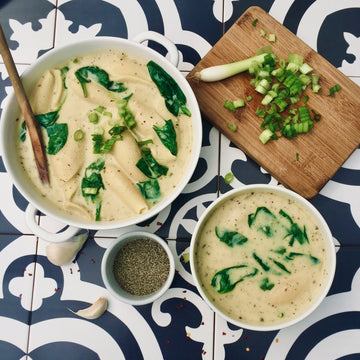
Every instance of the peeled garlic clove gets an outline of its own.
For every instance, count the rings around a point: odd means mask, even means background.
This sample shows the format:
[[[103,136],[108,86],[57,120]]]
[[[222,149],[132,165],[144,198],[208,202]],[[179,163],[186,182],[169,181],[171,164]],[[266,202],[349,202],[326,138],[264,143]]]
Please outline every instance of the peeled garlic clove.
[[[82,247],[88,237],[88,231],[80,234],[65,242],[59,243],[52,243],[46,246],[46,255],[49,261],[55,265],[60,266],[65,265],[71,262],[76,256],[78,252]]]
[[[107,299],[102,297],[100,297],[97,301],[87,308],[80,310],[76,312],[70,309],[69,310],[73,313],[81,317],[88,319],[96,319],[99,317],[106,311],[107,307]]]

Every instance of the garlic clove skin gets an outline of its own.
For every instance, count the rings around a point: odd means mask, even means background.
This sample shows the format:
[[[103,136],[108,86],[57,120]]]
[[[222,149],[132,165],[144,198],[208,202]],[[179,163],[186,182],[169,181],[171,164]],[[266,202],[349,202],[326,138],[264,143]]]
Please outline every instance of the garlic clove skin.
[[[77,254],[84,244],[88,237],[88,231],[80,234],[65,242],[61,243],[52,243],[46,246],[46,255],[49,261],[53,264],[58,266],[62,266],[67,264],[74,260]]]
[[[106,298],[102,297],[100,297],[97,301],[90,306],[84,309],[77,311],[76,312],[70,309],[69,310],[73,313],[79,316],[90,320],[99,318],[107,309],[107,307],[108,303]]]

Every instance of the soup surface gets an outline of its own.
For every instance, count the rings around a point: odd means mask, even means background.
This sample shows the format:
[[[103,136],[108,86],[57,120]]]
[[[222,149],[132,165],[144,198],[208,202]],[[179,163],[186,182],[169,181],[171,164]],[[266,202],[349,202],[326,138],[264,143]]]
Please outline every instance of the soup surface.
[[[270,191],[249,191],[235,196],[220,204],[208,217],[197,237],[194,252],[195,268],[200,284],[210,301],[225,314],[234,320],[253,325],[274,325],[287,321],[306,310],[316,298],[323,284],[323,280],[326,275],[326,264],[327,258],[325,241],[319,228],[312,217],[300,204]]]
[[[110,221],[130,218],[147,211],[162,199],[172,192],[181,179],[190,159],[193,141],[191,115],[185,104],[186,98],[174,80],[154,62],[144,62],[120,52],[108,51],[74,58],[57,68],[46,70],[30,94],[30,101],[44,137],[49,168],[50,186],[44,186],[38,176],[29,138],[22,117],[19,122],[18,154],[25,171],[40,193],[57,207],[79,219]]]

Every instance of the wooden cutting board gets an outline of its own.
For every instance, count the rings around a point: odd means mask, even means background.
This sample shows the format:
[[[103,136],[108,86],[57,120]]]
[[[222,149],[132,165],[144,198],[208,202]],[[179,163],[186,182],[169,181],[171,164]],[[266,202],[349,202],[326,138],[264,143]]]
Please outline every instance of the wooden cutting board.
[[[313,198],[334,174],[360,143],[360,88],[296,36],[259,7],[251,7],[246,11],[186,77],[196,96],[203,115],[235,144],[283,184],[306,198]],[[258,137],[262,130],[260,126],[262,120],[255,115],[256,109],[260,104],[262,98],[249,83],[250,77],[248,73],[239,74],[225,80],[211,83],[202,82],[194,78],[194,73],[204,68],[252,57],[259,48],[270,44],[279,59],[287,59],[288,53],[296,53],[302,55],[307,63],[314,68],[314,72],[319,74],[322,88],[318,94],[312,93],[310,85],[304,95],[309,95],[308,107],[322,116],[320,122],[314,122],[314,127],[310,132],[291,139],[283,137],[263,145]],[[223,107],[225,100],[245,99],[250,95],[254,98],[243,107],[234,113]],[[260,29],[276,35],[276,43],[270,43],[267,38],[260,35]],[[342,89],[332,97],[328,96],[330,87],[338,83]],[[227,123],[236,122],[237,129],[234,133],[228,128]],[[252,25],[253,19],[258,19],[257,26]]]

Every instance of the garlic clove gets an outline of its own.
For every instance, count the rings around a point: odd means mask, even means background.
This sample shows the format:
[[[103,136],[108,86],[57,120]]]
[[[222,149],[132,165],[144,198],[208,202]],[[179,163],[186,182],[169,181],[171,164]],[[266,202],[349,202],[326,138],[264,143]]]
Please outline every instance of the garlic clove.
[[[88,319],[96,319],[102,315],[107,309],[107,307],[108,303],[106,298],[100,297],[97,301],[87,308],[76,311],[76,312],[70,309],[68,310],[75,314],[81,317]]]
[[[65,265],[71,262],[75,258],[77,254],[84,244],[88,237],[88,231],[80,234],[65,242],[59,243],[52,243],[46,246],[46,255],[49,261],[55,265],[60,266]]]

